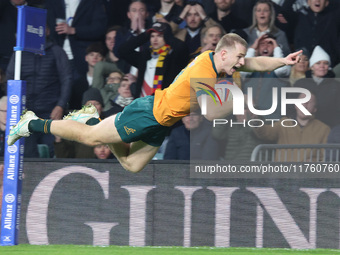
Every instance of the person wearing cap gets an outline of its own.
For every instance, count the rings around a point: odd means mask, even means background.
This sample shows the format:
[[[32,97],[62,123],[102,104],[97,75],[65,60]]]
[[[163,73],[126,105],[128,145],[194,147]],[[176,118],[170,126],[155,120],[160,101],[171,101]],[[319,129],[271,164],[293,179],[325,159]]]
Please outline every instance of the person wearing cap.
[[[88,105],[94,105],[100,117],[102,117],[102,113],[104,108],[104,103],[103,98],[99,90],[95,88],[89,88],[83,95],[82,101],[82,105],[86,106]]]
[[[137,82],[131,88],[132,93],[135,98],[151,95],[155,92],[155,90],[167,88],[179,72],[185,67],[188,62],[188,53],[186,45],[181,41],[175,38],[172,34],[170,26],[166,23],[156,22],[150,29],[136,37],[132,37],[123,45],[119,48],[120,56],[130,64],[138,69],[138,73]],[[150,47],[140,51],[134,50],[145,43],[150,42]]]
[[[318,105],[318,109],[315,114],[316,118],[320,120],[329,126],[332,127],[340,123],[340,83],[335,78],[334,72],[330,69],[331,63],[331,59],[327,52],[320,46],[316,46],[313,51],[309,61],[310,70],[306,72],[306,78],[298,80],[294,85],[294,87],[300,87],[308,89],[314,91],[317,98]]]
[[[44,120],[38,118],[33,111],[25,112],[17,125],[12,128],[7,141],[8,145],[12,145],[22,137],[27,137],[35,133],[48,133],[60,136],[68,140],[73,140],[91,146],[102,144],[108,144],[111,150],[118,160],[123,168],[134,173],[141,171],[150,161],[154,156],[163,142],[171,127],[191,112],[203,107],[207,110],[205,118],[211,121],[220,118],[224,118],[232,112],[233,104],[231,100],[215,104],[215,98],[208,96],[202,97],[203,93],[207,95],[213,93],[216,80],[220,75],[231,75],[237,70],[243,70],[270,71],[285,65],[292,65],[299,61],[301,51],[290,54],[284,58],[261,57],[245,58],[247,46],[246,41],[236,34],[227,34],[221,38],[214,51],[206,51],[199,56],[178,74],[176,78],[170,86],[162,90],[156,90],[154,96],[141,97],[136,99],[121,112],[107,118],[100,122],[97,118],[98,114],[93,106],[86,107],[67,116],[61,121]],[[201,90],[202,86],[206,87],[209,91]],[[203,80],[209,84],[202,85]],[[92,125],[90,123],[94,124],[97,119],[98,124]],[[191,78],[203,77],[195,80]]]
[[[55,154],[56,158],[96,158],[93,147],[89,146],[73,141],[69,141],[62,138],[56,135],[54,145]],[[102,116],[103,110],[103,99],[98,89],[94,88],[90,88],[83,94],[82,103],[84,105],[93,105],[96,109],[99,115]]]

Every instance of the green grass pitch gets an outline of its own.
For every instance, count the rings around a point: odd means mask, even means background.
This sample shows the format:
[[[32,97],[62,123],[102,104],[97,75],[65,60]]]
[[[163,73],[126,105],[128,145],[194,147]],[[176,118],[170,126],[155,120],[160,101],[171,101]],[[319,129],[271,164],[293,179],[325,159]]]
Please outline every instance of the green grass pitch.
[[[287,249],[265,248],[261,249],[253,248],[227,248],[205,247],[192,247],[188,248],[180,247],[140,247],[118,246],[92,246],[70,245],[47,245],[43,246],[33,245],[28,245],[9,246],[0,246],[0,254],[3,255],[79,255],[113,255],[158,255],[175,255],[182,254],[186,255],[197,254],[202,254],[206,255],[215,254],[238,255],[253,255],[257,254],[272,255],[313,255],[340,254],[340,250],[332,249],[317,249],[305,250]]]

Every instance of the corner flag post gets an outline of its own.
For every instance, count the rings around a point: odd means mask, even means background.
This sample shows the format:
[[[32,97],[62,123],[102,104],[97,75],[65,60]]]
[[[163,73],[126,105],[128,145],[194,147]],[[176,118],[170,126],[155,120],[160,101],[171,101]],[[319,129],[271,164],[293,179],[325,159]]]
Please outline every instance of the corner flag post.
[[[22,51],[28,51],[40,54],[44,54],[45,44],[45,36],[46,10],[25,6],[18,6],[18,13],[17,38],[17,44],[14,48],[15,52],[15,69],[14,80],[9,80],[7,84],[7,94],[8,96],[7,107],[6,140],[10,130],[20,119],[21,114],[26,105],[26,82],[20,80],[21,72],[21,63]],[[0,246],[18,245],[19,237],[20,211],[21,207],[21,195],[24,151],[24,139],[21,139],[11,146],[5,145],[4,166],[3,191],[1,221]]]

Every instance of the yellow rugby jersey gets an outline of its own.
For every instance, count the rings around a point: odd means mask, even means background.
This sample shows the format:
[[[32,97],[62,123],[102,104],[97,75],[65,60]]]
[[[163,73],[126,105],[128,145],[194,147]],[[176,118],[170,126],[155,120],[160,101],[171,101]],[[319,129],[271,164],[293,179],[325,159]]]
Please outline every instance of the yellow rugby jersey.
[[[156,90],[154,100],[153,114],[158,123],[164,126],[171,126],[182,118],[190,113],[190,106],[192,111],[198,108],[196,93],[200,84],[196,82],[190,82],[190,79],[195,78],[214,78],[212,81],[218,77],[218,74],[213,59],[213,51],[206,51],[198,56],[185,68],[179,73],[171,85],[167,88],[163,90]],[[215,82],[209,82],[212,87],[214,87]]]

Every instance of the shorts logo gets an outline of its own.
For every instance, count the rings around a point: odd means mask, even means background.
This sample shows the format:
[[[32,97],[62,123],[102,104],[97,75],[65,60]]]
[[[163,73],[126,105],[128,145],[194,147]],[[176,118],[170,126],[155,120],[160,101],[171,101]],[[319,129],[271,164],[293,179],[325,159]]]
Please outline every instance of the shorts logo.
[[[126,130],[127,135],[130,135],[130,133],[134,133],[136,130],[132,128],[128,128],[127,126],[124,126],[125,132]]]

